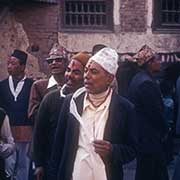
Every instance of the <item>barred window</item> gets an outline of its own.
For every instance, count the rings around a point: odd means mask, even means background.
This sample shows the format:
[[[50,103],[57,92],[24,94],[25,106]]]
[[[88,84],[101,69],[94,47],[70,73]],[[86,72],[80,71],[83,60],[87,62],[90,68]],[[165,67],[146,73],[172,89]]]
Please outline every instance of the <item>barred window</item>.
[[[160,28],[175,29],[179,29],[180,27],[180,0],[154,0],[155,8],[155,15],[154,19],[156,27]]]
[[[63,7],[62,12],[63,10],[62,21],[62,28],[69,29],[74,29],[85,30],[89,29],[93,30],[110,29],[111,29],[112,25],[112,1],[108,0],[64,0]]]

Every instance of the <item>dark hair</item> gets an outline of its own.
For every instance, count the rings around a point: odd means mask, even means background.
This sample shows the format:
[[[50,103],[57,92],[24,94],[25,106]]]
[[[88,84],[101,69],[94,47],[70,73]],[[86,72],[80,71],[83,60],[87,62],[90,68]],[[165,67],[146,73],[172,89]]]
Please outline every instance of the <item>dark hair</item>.
[[[136,62],[128,61],[123,61],[125,62],[120,62],[119,65],[116,75],[116,78],[118,86],[118,93],[119,95],[127,97],[128,95],[128,91],[129,85],[132,79],[135,75],[135,74],[139,72],[139,67]]]
[[[101,44],[97,44],[93,46],[92,51],[92,55],[96,54],[98,51],[106,47],[106,45]]]
[[[160,55],[158,54],[154,54],[153,56],[149,57],[145,63],[140,66],[142,69],[147,69],[149,64],[155,60],[156,59],[160,58]]]

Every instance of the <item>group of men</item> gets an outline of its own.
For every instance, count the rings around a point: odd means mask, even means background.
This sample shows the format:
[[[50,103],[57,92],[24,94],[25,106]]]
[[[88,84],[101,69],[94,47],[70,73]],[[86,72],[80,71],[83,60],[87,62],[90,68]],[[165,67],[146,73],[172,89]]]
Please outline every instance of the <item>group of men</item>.
[[[163,140],[167,132],[167,128],[163,116],[163,105],[160,92],[157,84],[153,79],[152,74],[160,69],[160,65],[159,58],[156,53],[152,51],[146,46],[141,49],[134,57],[139,66],[139,70],[133,78],[129,85],[128,92],[127,91],[129,100],[118,95],[112,85],[115,79],[118,66],[119,57],[117,53],[114,49],[101,45],[97,52],[92,55],[86,52],[81,52],[77,53],[68,59],[68,53],[66,49],[58,44],[55,44],[51,50],[46,61],[49,65],[51,72],[50,78],[33,82],[33,80],[25,76],[25,67],[27,58],[27,54],[23,51],[19,50],[15,50],[7,61],[8,72],[9,74],[8,78],[0,82],[0,101],[10,120],[11,129],[16,145],[16,149],[12,159],[6,160],[7,165],[14,159],[14,168],[13,172],[18,180],[28,180],[29,167],[31,163],[35,169],[34,175],[37,180],[106,180],[123,180],[123,165],[137,158],[136,180],[168,180],[168,176]],[[31,162],[27,154],[28,150],[30,152]]]

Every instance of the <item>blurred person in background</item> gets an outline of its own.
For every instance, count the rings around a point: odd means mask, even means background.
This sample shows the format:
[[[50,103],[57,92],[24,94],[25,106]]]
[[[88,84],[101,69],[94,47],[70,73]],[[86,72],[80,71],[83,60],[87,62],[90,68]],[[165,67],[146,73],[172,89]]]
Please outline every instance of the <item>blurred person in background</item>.
[[[61,88],[65,82],[64,75],[66,69],[68,64],[68,53],[66,49],[62,46],[56,43],[57,44],[54,44],[50,51],[49,56],[50,57],[46,58],[46,63],[47,61],[50,71],[50,78],[38,80],[34,82],[32,87],[31,90],[30,98],[29,102],[28,115],[30,119],[34,122],[35,122],[36,117],[39,106],[42,100],[45,95],[46,94],[52,90],[59,88]]]
[[[66,68],[68,64],[68,53],[66,49],[64,47],[57,43],[55,43],[50,50],[49,55],[49,57],[45,60],[48,64],[50,71],[50,77],[48,78],[35,81],[32,86],[30,95],[28,111],[28,116],[35,127],[38,109],[43,98],[47,93],[53,90],[57,89],[61,89],[61,88],[65,82],[64,75]],[[30,165],[29,180],[34,179],[33,174],[34,174],[35,166],[33,162],[31,162]],[[32,143],[29,150],[29,153],[28,153],[32,160],[33,160],[32,154],[33,155],[32,149],[33,151]]]
[[[134,76],[129,85],[128,92],[128,97],[131,102],[134,103],[136,112],[137,119],[138,135],[138,149],[137,160],[136,175],[135,180],[168,180],[168,174],[166,164],[166,153],[163,142],[168,130],[166,122],[163,115],[163,103],[159,86],[157,84],[155,79],[153,79],[153,73],[154,73],[160,70],[160,59],[158,55],[148,46],[144,45],[138,52],[134,57],[136,60],[141,70]]]
[[[25,72],[26,65],[28,54],[21,50],[15,49],[7,61],[7,69],[9,74],[8,78],[0,82],[0,95],[3,109],[5,110],[9,118],[10,126],[11,124],[11,129],[16,145],[16,153],[13,154],[11,159],[8,158],[7,165],[9,161],[9,166],[11,166],[13,159],[15,162],[15,167],[14,167],[16,174],[16,180],[27,180],[28,176],[29,164],[30,160],[27,155],[27,150],[29,146],[29,142],[31,141],[32,129],[32,124],[28,117],[28,110],[29,98],[31,87],[34,81],[30,78],[26,77]]]
[[[11,130],[10,128],[9,119],[5,111],[1,108],[0,109],[0,179],[3,180],[10,178],[8,174],[6,172],[6,168],[5,161],[15,150],[15,145],[14,140],[12,136]]]

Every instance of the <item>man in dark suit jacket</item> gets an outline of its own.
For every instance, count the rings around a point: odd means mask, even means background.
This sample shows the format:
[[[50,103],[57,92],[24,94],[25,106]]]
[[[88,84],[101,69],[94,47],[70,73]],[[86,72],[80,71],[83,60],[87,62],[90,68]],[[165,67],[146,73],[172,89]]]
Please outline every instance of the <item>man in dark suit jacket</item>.
[[[176,125],[176,133],[179,137],[180,135],[180,76],[179,76],[176,83],[176,89],[177,95],[178,101],[177,99],[178,103],[178,111]],[[176,162],[174,174],[172,180],[178,180],[180,177],[180,150],[179,148],[177,157]]]
[[[64,79],[64,75],[66,68],[68,64],[68,55],[67,51],[64,47],[59,44],[55,43],[51,49],[48,58],[46,58],[46,63],[47,61],[50,71],[50,73],[51,77],[46,79],[41,79],[34,82],[31,89],[29,101],[28,114],[29,119],[30,119],[34,124],[37,116],[38,109],[43,98],[47,93],[51,91],[56,89],[60,89],[63,85],[65,83]],[[34,166],[32,162],[31,165],[29,179],[33,179],[34,170]],[[31,143],[31,145],[29,149],[29,154],[31,158],[32,159],[33,159],[32,154],[33,154],[32,150],[33,148]]]
[[[158,86],[152,76],[152,74],[160,69],[160,61],[158,56],[147,46],[143,46],[143,47],[135,56],[139,65],[141,69],[133,78],[130,83],[128,95],[130,100],[134,103],[137,117],[138,129],[138,150],[137,161],[136,176],[136,180],[168,180],[168,175],[166,166],[165,153],[162,141],[164,138],[167,131],[166,123],[163,114],[163,104],[159,87]]]
[[[123,170],[122,165],[134,159],[136,154],[136,132],[133,105],[125,99],[117,95],[110,87],[118,67],[117,63],[118,59],[118,56],[115,50],[107,47],[102,49],[96,54],[90,58],[85,68],[84,79],[85,86],[74,93],[72,98],[70,97],[65,98],[62,110],[59,119],[56,133],[51,162],[51,175],[48,179],[59,180],[61,179],[66,180],[118,180],[123,180]]]
[[[48,175],[49,169],[50,159],[54,137],[55,132],[57,125],[59,113],[61,108],[64,101],[65,96],[70,93],[72,93],[79,88],[83,86],[83,78],[84,68],[86,64],[90,57],[90,55],[86,52],[80,52],[72,56],[72,57],[70,62],[65,73],[65,76],[66,82],[60,90],[55,90],[48,93],[43,99],[40,105],[37,116],[37,119],[34,131],[33,142],[33,156],[36,168],[35,174],[37,180],[42,180],[40,179],[46,180]]]

